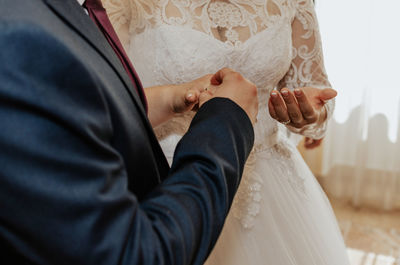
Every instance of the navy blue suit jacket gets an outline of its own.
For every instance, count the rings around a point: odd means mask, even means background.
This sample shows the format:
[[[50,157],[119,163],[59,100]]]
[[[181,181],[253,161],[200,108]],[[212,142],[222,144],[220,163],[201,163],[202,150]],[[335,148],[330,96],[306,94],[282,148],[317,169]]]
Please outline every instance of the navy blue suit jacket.
[[[195,117],[188,132],[178,144],[172,167],[169,167],[151,128],[141,101],[118,59],[100,32],[75,0],[0,0],[0,264],[40,264],[67,265],[90,264],[98,265],[127,264],[202,264],[216,241],[239,183],[245,161],[252,147],[254,135],[251,123],[243,110],[230,100],[221,98],[214,99],[204,104]]]

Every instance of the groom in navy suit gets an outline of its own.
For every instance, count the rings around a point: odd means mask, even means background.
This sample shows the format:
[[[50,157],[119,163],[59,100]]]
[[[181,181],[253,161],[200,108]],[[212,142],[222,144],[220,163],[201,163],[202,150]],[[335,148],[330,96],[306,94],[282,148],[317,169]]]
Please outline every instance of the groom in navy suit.
[[[210,79],[212,91],[196,90],[205,79],[186,85],[165,87],[162,91],[170,94],[170,100],[160,97],[161,89],[146,93],[149,108],[147,117],[145,104],[146,100],[133,69],[131,73],[100,30],[76,0],[0,0],[0,252],[1,264],[83,265],[142,264],[202,264],[211,250],[220,232],[239,183],[245,161],[252,147],[254,138],[252,124],[257,113],[256,88],[238,74],[224,68]],[[197,102],[200,107],[187,133],[177,147],[172,168],[168,165],[151,127],[170,117],[169,108],[174,110],[191,108]]]

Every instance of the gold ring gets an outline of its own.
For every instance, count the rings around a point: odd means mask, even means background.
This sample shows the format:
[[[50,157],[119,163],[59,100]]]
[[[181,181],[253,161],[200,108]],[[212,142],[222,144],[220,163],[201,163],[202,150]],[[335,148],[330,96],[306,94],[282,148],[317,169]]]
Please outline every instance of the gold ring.
[[[292,122],[291,121],[289,118],[289,120],[281,122],[282,124],[287,125]]]

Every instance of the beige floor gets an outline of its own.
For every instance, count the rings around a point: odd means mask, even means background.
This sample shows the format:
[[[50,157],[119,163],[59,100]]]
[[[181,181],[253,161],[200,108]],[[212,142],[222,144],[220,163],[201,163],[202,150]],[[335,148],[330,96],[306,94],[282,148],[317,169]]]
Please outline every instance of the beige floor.
[[[340,225],[348,250],[351,262],[351,265],[400,265],[400,211],[394,212],[385,212],[369,209],[355,209],[349,205],[331,198],[331,202]]]
[[[386,212],[365,208],[357,209],[343,202],[330,198],[333,207],[343,234],[349,253],[351,265],[400,265],[400,211],[390,212]],[[311,150],[305,150],[303,142],[298,145],[300,152],[312,170],[316,175],[320,175],[322,163],[322,147]]]

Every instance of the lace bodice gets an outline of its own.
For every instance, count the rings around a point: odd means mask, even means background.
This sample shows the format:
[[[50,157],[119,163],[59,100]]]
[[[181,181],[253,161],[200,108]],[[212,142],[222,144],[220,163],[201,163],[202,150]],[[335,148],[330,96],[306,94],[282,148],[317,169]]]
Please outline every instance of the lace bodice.
[[[286,87],[292,89],[297,87],[310,86],[321,88],[330,87],[324,68],[320,39],[313,3],[309,0],[237,0],[223,1],[201,0],[103,0],[110,18],[123,40],[144,85],[148,86],[187,82],[206,74],[214,72],[223,67],[229,67],[241,73],[257,85],[259,89],[260,110],[256,130],[256,149],[273,145],[280,132],[286,132],[267,114],[267,103],[270,89]],[[179,117],[173,121],[156,130],[161,139],[173,131],[182,135],[186,130],[189,118]],[[326,123],[321,126],[303,131],[304,135],[316,138],[322,137],[326,128]],[[332,113],[333,101],[327,104],[328,115]]]
[[[189,82],[206,74],[213,73],[224,67],[229,67],[239,72],[256,84],[259,91],[259,112],[255,129],[255,147],[247,165],[246,173],[236,197],[233,208],[233,213],[246,227],[250,227],[259,210],[260,191],[263,184],[262,178],[252,173],[252,163],[259,152],[271,154],[270,161],[277,154],[275,165],[280,165],[282,173],[296,192],[304,193],[303,179],[290,168],[290,148],[283,142],[289,142],[290,134],[285,126],[277,122],[270,117],[267,106],[271,90],[286,87],[290,89],[307,86],[322,88],[330,87],[324,68],[319,32],[312,0],[239,0],[221,1],[197,0],[103,0],[108,13],[122,40],[145,87],[151,86]],[[189,126],[193,114],[187,113],[176,118],[157,128],[156,132],[167,158],[171,159],[177,143]],[[309,128],[301,134],[315,138],[322,137],[326,129],[326,122],[322,126]],[[333,100],[326,104],[329,117],[333,109]]]

